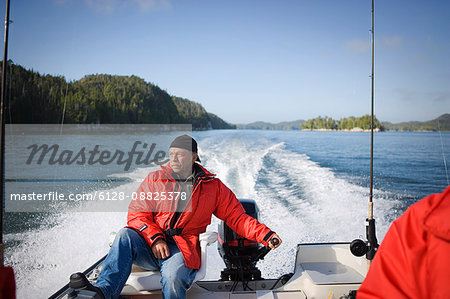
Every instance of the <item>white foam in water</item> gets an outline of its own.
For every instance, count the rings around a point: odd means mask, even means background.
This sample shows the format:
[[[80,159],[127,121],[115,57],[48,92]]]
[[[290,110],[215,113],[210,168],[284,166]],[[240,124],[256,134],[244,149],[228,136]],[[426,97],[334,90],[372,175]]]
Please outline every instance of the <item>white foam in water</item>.
[[[279,234],[283,241],[282,246],[266,256],[265,260],[258,264],[265,278],[276,277],[293,271],[296,245],[303,242],[349,241],[365,235],[364,221],[366,217],[367,209],[368,190],[336,177],[332,171],[310,160],[307,156],[286,150],[283,143],[274,144],[265,139],[254,141],[232,136],[227,138],[205,138],[200,141],[200,155],[206,168],[215,174],[241,198],[255,199],[260,209],[260,220]],[[61,212],[48,222],[54,225],[47,229],[38,229],[22,233],[5,235],[6,242],[18,240],[21,244],[6,251],[6,264],[14,266],[18,290],[18,298],[46,298],[68,282],[71,273],[84,270],[107,253],[109,232],[118,230],[126,224],[126,213],[107,213],[93,212],[77,213]],[[375,209],[379,242],[386,231],[389,223],[384,217],[395,202],[382,193],[376,192],[377,202]],[[219,255],[216,244],[209,248],[208,254],[207,279],[218,279],[224,264]],[[120,191],[134,192],[150,169],[139,169],[128,175],[134,182],[120,186]],[[208,231],[217,231],[218,219],[214,217]]]

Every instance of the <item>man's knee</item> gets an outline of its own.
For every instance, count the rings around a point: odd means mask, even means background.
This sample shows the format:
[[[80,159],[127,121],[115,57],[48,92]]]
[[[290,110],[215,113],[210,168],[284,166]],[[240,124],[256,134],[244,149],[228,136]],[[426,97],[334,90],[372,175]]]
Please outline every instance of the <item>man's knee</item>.
[[[127,228],[122,228],[116,233],[116,237],[120,237],[121,238],[125,237],[127,238],[134,234],[133,233],[137,234],[136,233],[133,229]]]
[[[133,229],[127,228],[121,228],[116,234],[113,244],[119,242],[122,244],[132,244],[134,239],[139,237],[139,234],[135,231]]]

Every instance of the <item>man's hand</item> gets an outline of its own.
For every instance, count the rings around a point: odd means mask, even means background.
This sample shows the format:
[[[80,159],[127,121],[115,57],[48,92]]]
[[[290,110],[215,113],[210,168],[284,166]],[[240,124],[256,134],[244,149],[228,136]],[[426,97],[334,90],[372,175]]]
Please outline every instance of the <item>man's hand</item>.
[[[169,257],[170,257],[170,253],[169,248],[165,240],[163,239],[158,239],[153,243],[151,248],[153,253],[156,258],[165,259]]]
[[[268,246],[272,249],[274,249],[280,246],[282,242],[281,238],[276,234],[273,234],[268,242]]]

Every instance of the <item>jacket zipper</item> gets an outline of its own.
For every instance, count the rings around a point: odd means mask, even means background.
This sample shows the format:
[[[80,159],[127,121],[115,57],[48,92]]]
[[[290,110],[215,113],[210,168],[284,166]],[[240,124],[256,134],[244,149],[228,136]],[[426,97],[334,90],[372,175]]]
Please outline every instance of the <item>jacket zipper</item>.
[[[201,177],[199,177],[194,183],[192,192],[189,200],[191,200],[195,191],[196,191],[197,187],[200,183],[202,181],[207,181],[213,178],[209,177],[205,177],[207,178]],[[175,223],[173,223],[175,213],[173,213],[171,218],[170,220],[170,224],[169,228],[171,229],[175,227],[178,222],[179,222],[182,215],[179,216]],[[184,212],[180,212],[178,213],[182,213]],[[186,208],[185,206],[184,210]]]

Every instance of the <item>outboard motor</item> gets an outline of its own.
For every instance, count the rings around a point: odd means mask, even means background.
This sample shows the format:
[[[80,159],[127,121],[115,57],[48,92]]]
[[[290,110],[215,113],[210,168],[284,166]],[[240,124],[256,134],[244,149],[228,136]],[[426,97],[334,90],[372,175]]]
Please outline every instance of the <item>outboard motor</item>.
[[[271,250],[256,242],[246,239],[235,232],[227,225],[223,221],[218,225],[219,238],[218,251],[225,263],[226,267],[221,273],[221,280],[226,281],[242,281],[261,280],[261,272],[256,266],[257,261],[262,259]],[[259,210],[254,200],[240,200],[247,214],[257,220],[259,215]]]

